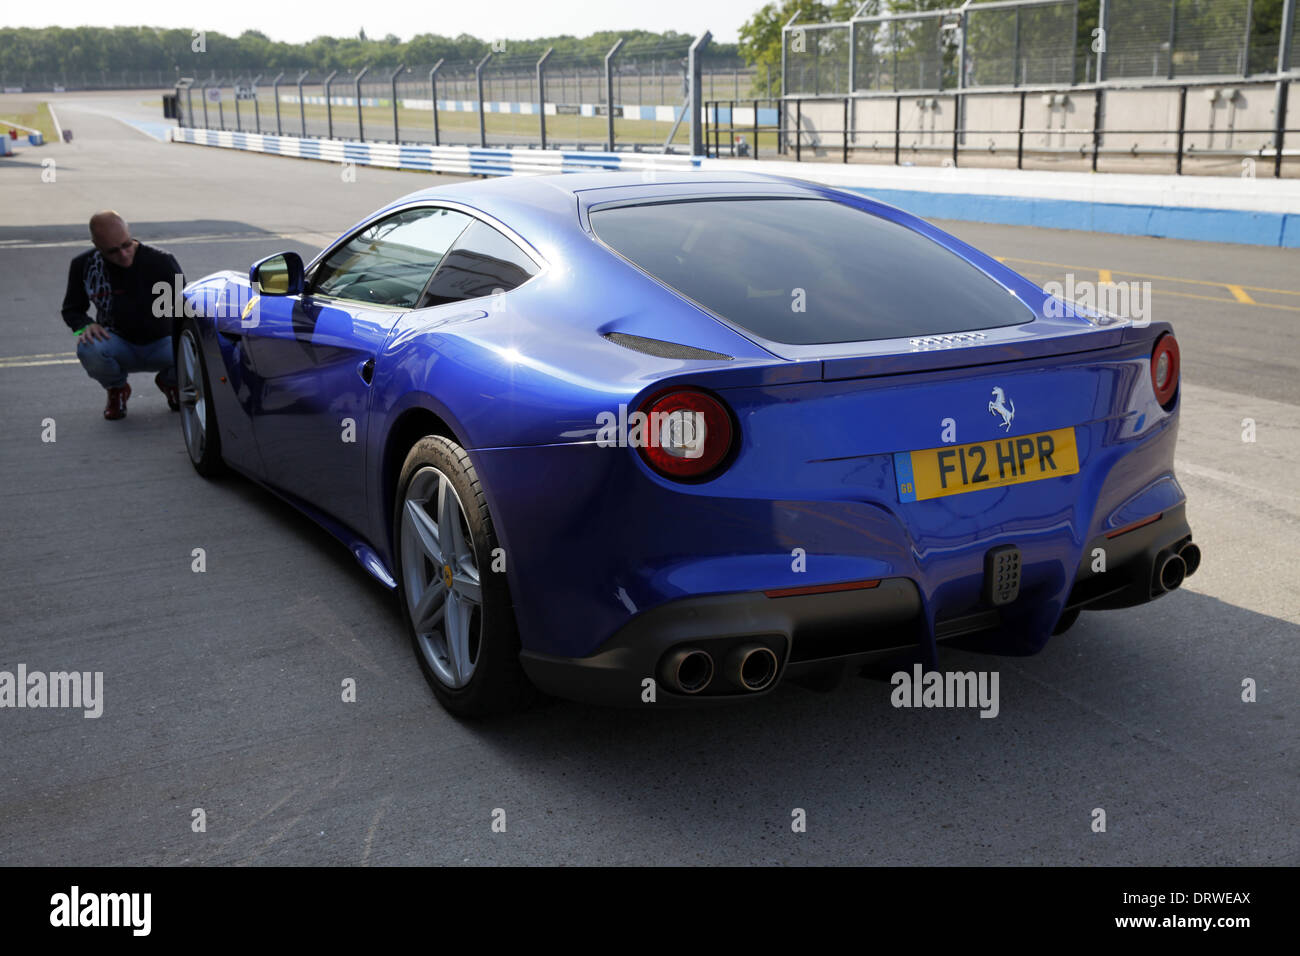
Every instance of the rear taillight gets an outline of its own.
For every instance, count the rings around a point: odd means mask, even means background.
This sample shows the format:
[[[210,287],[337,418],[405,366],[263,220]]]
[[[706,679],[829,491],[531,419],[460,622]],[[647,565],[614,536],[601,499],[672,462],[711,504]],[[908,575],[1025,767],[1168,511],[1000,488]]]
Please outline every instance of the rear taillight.
[[[638,452],[652,469],[663,476],[678,480],[700,480],[713,474],[731,454],[734,436],[731,415],[719,400],[704,392],[692,389],[674,389],[651,397],[639,408],[646,416],[646,441],[638,443]]]
[[[1171,404],[1178,387],[1180,372],[1180,362],[1179,347],[1173,334],[1166,332],[1157,339],[1151,358],[1151,376],[1155,396],[1159,404],[1166,407]]]

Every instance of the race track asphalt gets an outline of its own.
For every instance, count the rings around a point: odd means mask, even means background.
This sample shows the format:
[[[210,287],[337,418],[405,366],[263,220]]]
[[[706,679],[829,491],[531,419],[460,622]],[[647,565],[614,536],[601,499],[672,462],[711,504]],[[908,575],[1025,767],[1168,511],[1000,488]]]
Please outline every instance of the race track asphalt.
[[[1000,714],[891,708],[888,683],[855,677],[826,693],[789,685],[754,705],[707,711],[603,710],[557,700],[522,716],[465,724],[442,712],[419,674],[392,599],[329,535],[247,480],[203,481],[192,472],[175,417],[144,374],[122,422],[102,420],[103,393],[72,358],[73,341],[58,316],[69,257],[87,246],[84,223],[95,208],[117,207],[140,238],[171,250],[191,278],[289,248],[307,255],[381,203],[443,177],[360,168],[348,183],[334,165],[158,142],[113,116],[112,98],[68,95],[54,102],[74,140],[0,160],[0,329],[0,669],[103,671],[103,716],[65,710],[0,709],[0,865],[187,864],[1300,864],[1300,731],[1298,727],[1300,600],[1295,546],[1300,512],[1300,271],[1294,251],[963,223],[942,224],[1041,283],[1062,276],[1152,282],[1154,317],[1176,323],[1185,366],[1178,470],[1204,566],[1180,591],[1139,609],[1091,614],[1033,658],[945,653],[944,668],[1000,672]],[[205,549],[207,572],[191,571],[194,548]],[[42,159],[55,159],[56,181],[42,182]],[[1257,702],[1242,702],[1244,679],[1257,682]],[[343,703],[340,685],[354,678],[358,699]],[[1093,832],[1094,808],[1106,810],[1106,832]],[[795,810],[806,811],[807,832],[791,831]],[[1256,442],[1241,441],[1245,418],[1255,420]],[[493,832],[495,810],[504,810],[506,832]],[[206,831],[193,830],[194,810],[204,810]],[[57,441],[41,440],[52,418]]]

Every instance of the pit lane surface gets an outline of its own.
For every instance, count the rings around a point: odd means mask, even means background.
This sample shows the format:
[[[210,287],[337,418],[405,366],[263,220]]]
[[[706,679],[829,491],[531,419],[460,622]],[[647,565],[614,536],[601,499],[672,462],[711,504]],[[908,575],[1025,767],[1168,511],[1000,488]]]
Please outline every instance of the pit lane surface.
[[[893,709],[886,683],[854,677],[827,694],[787,686],[755,705],[703,712],[611,711],[554,701],[524,716],[461,724],[438,708],[417,669],[392,600],[325,532],[242,478],[207,484],[191,471],[175,417],[146,375],[136,375],[126,420],[102,420],[103,393],[72,358],[73,340],[57,316],[70,257],[85,247],[84,222],[96,207],[117,207],[141,238],[174,252],[191,278],[287,248],[307,254],[385,200],[444,178],[360,168],[348,183],[334,165],[160,143],[104,113],[79,110],[72,94],[55,108],[76,139],[0,161],[0,328],[0,527],[0,669],[104,671],[104,713],[0,708],[0,864],[831,863],[1300,864],[1296,703],[1300,614],[1295,557],[1299,502],[1300,271],[1294,251],[953,223],[943,225],[1036,279],[1152,276],[1154,318],[1176,322],[1185,367],[1178,469],[1204,565],[1181,591],[1140,609],[1090,614],[1036,657],[1013,659],[947,651],[943,668],[1000,672],[1000,715],[991,721],[970,710]],[[41,158],[56,159],[57,182],[41,182]],[[1243,679],[1258,682],[1258,702],[1241,702]],[[1256,421],[1257,442],[1242,442],[1242,419]],[[206,573],[191,571],[194,548],[206,550]],[[1093,809],[1106,810],[1106,833],[1092,832]],[[794,810],[806,810],[807,832],[791,832]],[[57,442],[42,442],[43,420],[55,419]],[[356,680],[356,703],[341,701],[346,678]],[[206,832],[192,830],[196,808],[206,811]],[[492,831],[495,810],[505,810],[506,832]]]

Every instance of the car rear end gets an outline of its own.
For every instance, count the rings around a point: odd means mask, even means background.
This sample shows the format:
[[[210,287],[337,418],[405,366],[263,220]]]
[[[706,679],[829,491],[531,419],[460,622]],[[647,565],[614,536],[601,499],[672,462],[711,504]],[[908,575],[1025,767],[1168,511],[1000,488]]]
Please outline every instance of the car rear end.
[[[548,691],[610,703],[636,703],[653,677],[664,701],[718,701],[759,696],[783,680],[912,652],[932,661],[942,641],[1032,654],[1077,610],[1141,604],[1173,589],[1198,563],[1173,465],[1179,395],[1176,340],[1166,323],[1140,324],[1075,311],[988,257],[908,215],[864,200],[801,187],[769,194],[701,188],[655,197],[653,207],[631,195],[608,195],[584,207],[597,242],[783,360],[763,372],[714,367],[668,375],[638,393],[628,406],[666,423],[649,431],[658,439],[590,462],[617,496],[590,491],[583,513],[550,530],[555,565],[595,552],[598,599],[577,634],[550,634],[523,655],[530,676]],[[571,457],[574,474],[590,470]]]

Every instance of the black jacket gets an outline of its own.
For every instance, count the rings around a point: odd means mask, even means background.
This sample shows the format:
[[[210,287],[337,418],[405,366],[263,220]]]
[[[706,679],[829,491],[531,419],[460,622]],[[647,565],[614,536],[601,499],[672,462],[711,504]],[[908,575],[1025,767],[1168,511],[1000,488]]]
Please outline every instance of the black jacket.
[[[178,286],[183,288],[184,278],[177,260],[169,253],[142,243],[138,246],[131,268],[123,268],[102,257],[93,248],[77,256],[71,262],[62,311],[63,320],[73,332],[94,321],[136,344],[143,344],[172,335]],[[93,321],[87,313],[92,300],[97,311]],[[154,291],[160,282],[167,286],[167,292]]]

